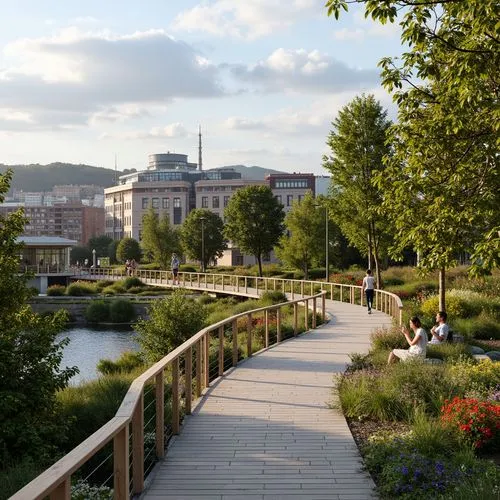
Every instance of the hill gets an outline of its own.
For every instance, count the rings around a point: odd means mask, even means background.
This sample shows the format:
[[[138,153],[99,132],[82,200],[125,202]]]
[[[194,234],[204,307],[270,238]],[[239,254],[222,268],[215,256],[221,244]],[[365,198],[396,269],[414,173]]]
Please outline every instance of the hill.
[[[78,185],[91,184],[106,187],[114,186],[115,171],[111,169],[82,164],[57,163],[45,165],[38,164],[22,165],[10,165],[0,164],[0,172],[4,172],[10,167],[14,172],[11,188],[28,192],[51,191],[54,185]],[[214,170],[225,168],[232,168],[241,174],[244,179],[261,180],[269,173],[282,173],[276,170],[262,168],[257,166],[232,165],[225,167],[220,167]],[[119,176],[136,170],[117,171]]]

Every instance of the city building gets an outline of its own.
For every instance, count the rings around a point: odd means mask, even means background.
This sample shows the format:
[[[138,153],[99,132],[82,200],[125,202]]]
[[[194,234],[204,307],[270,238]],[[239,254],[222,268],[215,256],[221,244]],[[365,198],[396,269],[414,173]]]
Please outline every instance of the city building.
[[[48,206],[41,205],[35,206],[30,206],[17,203],[4,203],[0,205],[0,214],[7,214],[23,207],[28,221],[24,231],[24,236],[43,236],[60,237],[75,241],[81,245],[85,245],[91,237],[104,234],[104,209],[96,207],[87,207],[80,204],[67,204]]]

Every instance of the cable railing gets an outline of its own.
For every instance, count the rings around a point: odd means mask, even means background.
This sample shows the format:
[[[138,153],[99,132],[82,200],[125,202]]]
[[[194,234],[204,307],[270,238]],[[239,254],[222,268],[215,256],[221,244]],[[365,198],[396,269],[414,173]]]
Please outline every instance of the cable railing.
[[[192,413],[193,404],[215,379],[224,375],[241,361],[250,357],[260,350],[315,327],[326,319],[326,291],[320,291],[314,295],[297,298],[291,301],[256,309],[235,315],[204,328],[151,367],[133,381],[118,410],[113,418],[56,463],[11,497],[12,500],[42,499],[48,496],[52,500],[68,500],[88,487],[87,482],[91,482],[92,488],[106,488],[115,499],[127,499],[143,491],[145,478],[156,462],[165,456],[168,441],[171,436],[178,434],[183,417]]]

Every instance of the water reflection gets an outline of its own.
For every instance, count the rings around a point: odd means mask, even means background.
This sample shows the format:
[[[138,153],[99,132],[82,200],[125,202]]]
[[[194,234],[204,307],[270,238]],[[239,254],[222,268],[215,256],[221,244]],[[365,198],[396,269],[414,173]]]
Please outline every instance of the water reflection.
[[[59,340],[66,337],[70,338],[70,342],[64,349],[61,366],[78,366],[80,373],[71,379],[71,384],[76,384],[83,380],[90,380],[98,377],[98,373],[95,368],[100,359],[106,358],[114,360],[118,358],[122,352],[133,350],[138,350],[138,345],[136,339],[136,333],[130,329],[126,330],[104,329],[84,327],[75,327],[61,333],[57,338]]]

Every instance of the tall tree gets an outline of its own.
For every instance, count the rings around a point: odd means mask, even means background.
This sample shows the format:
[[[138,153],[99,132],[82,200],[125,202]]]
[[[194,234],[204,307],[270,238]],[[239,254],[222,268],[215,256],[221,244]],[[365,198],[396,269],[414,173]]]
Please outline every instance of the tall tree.
[[[71,376],[77,372],[76,368],[61,369],[62,350],[67,341],[55,342],[56,335],[65,324],[66,316],[63,310],[50,319],[34,314],[26,303],[33,293],[26,285],[30,275],[19,273],[19,258],[23,245],[16,239],[23,233],[26,222],[22,209],[8,215],[0,215],[0,318],[0,469],[6,466],[7,462],[29,456],[41,461],[52,451],[51,446],[65,434],[64,422],[57,418],[56,392],[66,386]],[[0,175],[0,204],[9,188],[12,171]]]
[[[227,247],[227,241],[224,236],[224,224],[221,218],[216,214],[206,209],[194,209],[185,220],[181,228],[181,238],[182,246],[186,254],[189,258],[198,260],[201,264],[201,269],[205,270],[208,263],[222,256],[224,251]]]
[[[105,235],[101,235],[90,238],[87,245],[91,252],[95,248],[97,257],[109,257],[109,246],[113,241],[113,239]]]
[[[327,142],[332,154],[323,158],[323,166],[332,173],[329,212],[351,244],[363,254],[368,256],[369,268],[374,260],[377,282],[377,286],[381,287],[380,268],[380,259],[387,246],[387,226],[385,218],[377,212],[382,199],[380,191],[373,183],[375,173],[384,170],[383,157],[391,152],[387,142],[387,133],[390,123],[387,119],[387,113],[375,99],[373,95],[363,96],[356,98],[343,108],[332,123],[333,129],[330,133]]]
[[[284,234],[279,241],[279,245],[276,249],[276,253],[279,258],[292,267],[300,269],[304,272],[305,279],[309,279],[309,270],[312,265],[317,264],[324,258],[325,254],[326,212],[325,208],[318,206],[316,201],[311,193],[307,193],[302,201],[294,201],[291,211],[285,216],[285,224],[288,234]]]
[[[393,130],[395,152],[386,175],[380,178],[380,185],[385,191],[385,205],[397,230],[395,254],[405,245],[411,245],[421,255],[420,266],[426,269],[440,269],[440,307],[445,310],[445,269],[454,264],[458,251],[472,252],[475,270],[486,270],[500,264],[500,193],[500,170],[498,162],[498,133],[500,124],[498,103],[499,91],[498,69],[500,62],[498,27],[499,3],[495,0],[458,0],[418,2],[407,0],[347,2],[343,0],[328,0],[327,7],[336,16],[351,3],[365,3],[365,14],[383,23],[393,22],[401,15],[402,42],[409,47],[401,61],[388,57],[381,61],[383,84],[393,95],[399,108],[398,123]]]
[[[116,253],[116,257],[118,261],[123,263],[127,260],[135,259],[139,263],[141,256],[141,248],[139,242],[132,238],[123,238],[118,245]]]
[[[225,236],[234,242],[244,252],[254,255],[258,263],[259,275],[262,276],[262,258],[264,254],[270,253],[284,231],[284,212],[283,207],[274,196],[270,188],[266,186],[249,186],[238,190],[230,200],[225,210]]]
[[[170,264],[171,253],[179,251],[179,237],[177,231],[171,226],[169,218],[166,214],[161,217],[157,214],[153,208],[150,208],[143,218],[142,225],[142,233],[141,246],[144,252],[149,255],[159,264],[162,269],[168,269]]]

